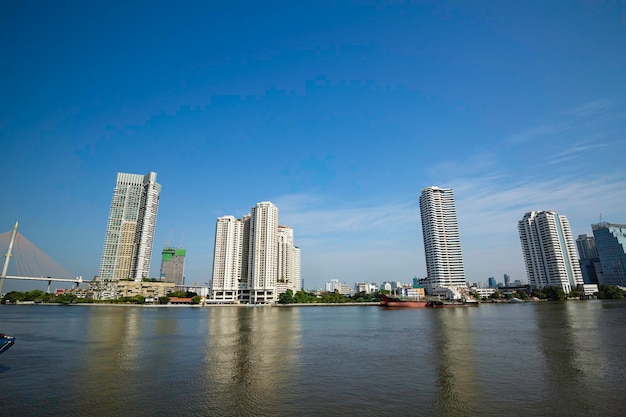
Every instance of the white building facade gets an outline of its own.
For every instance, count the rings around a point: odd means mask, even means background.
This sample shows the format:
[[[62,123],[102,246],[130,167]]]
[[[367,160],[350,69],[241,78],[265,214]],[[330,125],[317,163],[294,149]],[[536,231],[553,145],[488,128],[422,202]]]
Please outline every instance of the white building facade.
[[[259,202],[252,208],[250,222],[250,234],[248,268],[248,289],[250,289],[250,302],[270,302],[276,299],[276,284],[278,277],[278,208],[270,202]]]
[[[576,245],[567,218],[553,211],[532,211],[525,214],[523,218],[518,223],[519,234],[529,283],[532,287],[539,288],[550,286],[560,286],[566,294],[584,283],[578,260]]]
[[[145,175],[124,173],[118,173],[111,204],[98,279],[108,281],[124,280],[131,279],[139,282],[144,278],[149,278],[151,260],[161,185],[156,182],[157,173],[151,172]]]
[[[278,282],[285,284],[287,289],[291,289],[294,293],[301,289],[300,266],[300,249],[294,246],[294,237],[293,230],[290,226],[279,225],[278,230]],[[285,291],[278,291],[279,294]]]
[[[250,213],[237,220],[234,216],[225,216],[217,219],[213,262],[213,278],[211,302],[271,303],[276,301],[278,294],[289,289],[296,291],[301,288],[300,265],[300,249],[293,245],[293,230],[287,226],[278,226],[278,208],[270,202],[260,202],[253,207]]]
[[[422,189],[419,200],[428,280],[427,290],[431,293],[437,287],[451,288],[467,287],[462,254],[453,190],[449,188],[441,188],[435,186]]]
[[[294,275],[295,273],[294,282],[294,292],[300,291],[304,287],[302,286],[301,269],[301,252],[300,247],[294,246],[293,250],[294,256]]]
[[[242,277],[242,263],[244,224],[244,219],[237,219],[233,216],[224,216],[218,218],[216,224],[212,282],[212,286],[213,290],[220,301],[233,301],[237,299],[237,291],[239,290]]]

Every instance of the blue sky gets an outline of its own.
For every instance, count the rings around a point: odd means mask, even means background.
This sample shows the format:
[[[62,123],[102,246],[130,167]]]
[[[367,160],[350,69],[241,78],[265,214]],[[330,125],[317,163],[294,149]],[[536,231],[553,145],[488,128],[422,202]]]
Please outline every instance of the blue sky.
[[[516,223],[529,210],[555,210],[569,218],[574,234],[591,233],[590,225],[600,220],[626,224],[626,6],[620,2],[588,1],[458,1],[142,2],[14,2],[5,6],[0,21],[2,64],[0,83],[0,138],[4,183],[0,220],[5,232],[19,219],[21,233],[74,275],[92,278],[98,270],[116,172],[157,173],[162,187],[151,274],[158,277],[161,249],[168,243],[187,248],[186,282],[208,282],[211,272],[216,217],[247,214],[256,202],[270,200],[280,208],[280,223],[294,227],[295,243],[302,248],[302,275],[307,288],[316,288],[332,278],[347,282],[398,280],[402,282],[426,275],[418,200],[421,188],[433,185],[454,188],[467,277],[471,281],[486,281],[489,276],[526,280]],[[8,281],[5,290],[19,287],[17,282]]]

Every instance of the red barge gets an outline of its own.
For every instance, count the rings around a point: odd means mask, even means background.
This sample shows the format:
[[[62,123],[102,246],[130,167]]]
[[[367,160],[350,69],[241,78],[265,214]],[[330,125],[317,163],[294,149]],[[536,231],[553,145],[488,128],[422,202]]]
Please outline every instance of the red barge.
[[[384,307],[392,307],[415,308],[422,308],[427,306],[428,301],[426,300],[401,298],[394,296],[383,294],[378,294],[381,298],[380,305]]]

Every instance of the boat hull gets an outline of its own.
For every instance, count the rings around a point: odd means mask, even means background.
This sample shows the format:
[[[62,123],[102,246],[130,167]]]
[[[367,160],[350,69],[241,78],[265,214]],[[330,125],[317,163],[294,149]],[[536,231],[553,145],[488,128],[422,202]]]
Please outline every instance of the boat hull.
[[[383,294],[381,297],[380,305],[384,307],[403,308],[423,308],[427,306],[428,301],[424,300],[408,300],[400,299],[395,297],[387,296]]]
[[[422,301],[399,301],[401,302],[397,302],[381,303],[381,306],[385,307],[406,308],[425,308],[427,303],[426,301],[420,302]]]

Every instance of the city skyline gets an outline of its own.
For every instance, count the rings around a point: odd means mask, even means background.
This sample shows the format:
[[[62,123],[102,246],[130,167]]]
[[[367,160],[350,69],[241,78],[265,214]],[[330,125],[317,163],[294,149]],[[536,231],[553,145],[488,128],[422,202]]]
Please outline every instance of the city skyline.
[[[526,281],[516,221],[533,209],[566,213],[574,235],[591,234],[591,225],[603,221],[626,223],[626,173],[621,156],[626,154],[626,56],[621,52],[626,41],[619,4],[553,2],[538,4],[507,2],[456,4],[438,1],[413,3],[215,3],[168,6],[140,0],[129,5],[112,4],[102,9],[91,3],[42,5],[35,8],[19,2],[8,9],[0,33],[6,39],[4,76],[0,78],[0,136],[7,175],[0,218],[6,232],[19,219],[21,233],[74,275],[92,279],[98,272],[110,201],[111,179],[118,172],[158,172],[163,189],[154,243],[159,250],[175,237],[186,248],[185,273],[190,282],[206,283],[211,275],[215,219],[225,213],[247,214],[250,201],[271,201],[281,208],[281,221],[295,229],[302,250],[301,269],[305,288],[321,288],[330,278],[348,282],[406,281],[426,275],[418,199],[419,190],[434,183],[454,189],[466,278],[471,282],[507,275]],[[158,277],[160,257],[152,256],[151,275]],[[20,288],[21,282],[6,282],[5,289]]]

